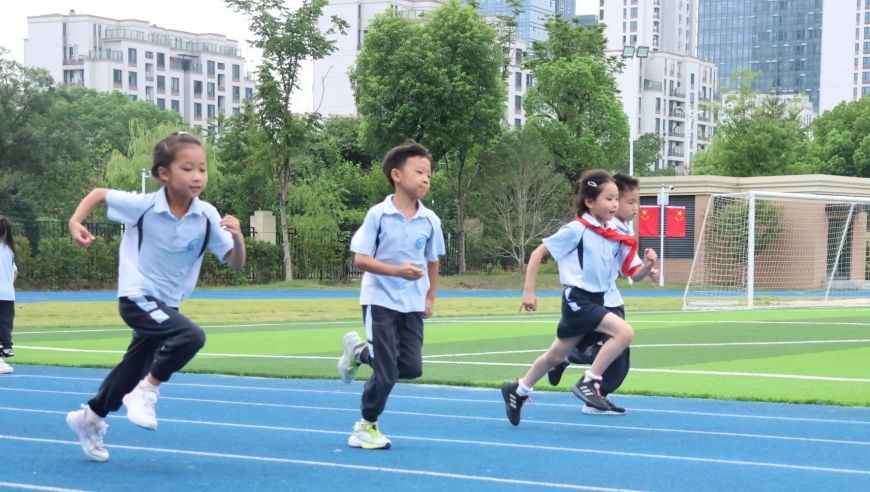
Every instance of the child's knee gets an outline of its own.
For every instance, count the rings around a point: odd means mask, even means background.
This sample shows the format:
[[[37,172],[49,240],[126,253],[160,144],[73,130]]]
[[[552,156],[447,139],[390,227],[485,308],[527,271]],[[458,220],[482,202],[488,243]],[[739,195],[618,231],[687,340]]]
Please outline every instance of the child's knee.
[[[399,372],[399,378],[404,380],[416,379],[422,376],[423,372],[422,363],[418,364],[414,364],[407,366],[400,367]]]
[[[185,337],[186,345],[192,349],[199,350],[204,347],[206,340],[206,335],[203,329],[196,325],[192,325],[188,330]]]

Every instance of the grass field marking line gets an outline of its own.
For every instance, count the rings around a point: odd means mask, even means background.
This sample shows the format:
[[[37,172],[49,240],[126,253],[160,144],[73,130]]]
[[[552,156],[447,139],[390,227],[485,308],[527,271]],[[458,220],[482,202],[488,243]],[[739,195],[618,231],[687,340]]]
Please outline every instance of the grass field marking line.
[[[274,359],[290,359],[313,360],[337,360],[337,357],[315,356],[293,355],[279,355],[257,354],[233,354],[200,352],[196,355],[211,357],[253,358]],[[79,349],[55,347],[25,346],[16,344],[15,347],[19,349],[67,352],[90,353],[117,354],[125,354],[127,351],[100,350],[94,349]]]
[[[129,328],[107,328],[105,329],[87,329],[77,330],[73,329],[69,330],[48,330],[44,331],[24,332],[20,332],[16,331],[15,334],[16,336],[25,335],[42,335],[46,334],[67,333],[82,333],[111,332],[115,332],[124,331],[129,332],[132,330]]]
[[[824,340],[790,341],[754,342],[729,342],[707,343],[687,343],[683,344],[677,343],[653,344],[632,344],[631,349],[642,348],[661,348],[699,347],[752,346],[783,345],[819,344],[856,343],[870,343],[870,339],[853,339],[851,340]],[[548,349],[531,349],[528,350],[466,353],[452,354],[446,354],[424,355],[423,359],[476,356],[505,355],[527,353],[543,353]]]
[[[575,427],[611,430],[624,430],[646,432],[668,433],[756,439],[778,440],[827,444],[870,446],[870,442],[861,441],[839,440],[758,434],[664,428],[576,423],[538,420],[528,420],[530,424],[549,425],[559,425]],[[359,408],[345,408],[283,404],[195,398],[170,397],[162,396],[162,400],[203,403],[208,403],[290,409],[347,412],[357,412]],[[475,420],[501,422],[504,418],[499,418],[476,416],[397,411],[388,411],[384,413],[418,417]],[[38,390],[23,390],[28,392],[65,394],[67,393]],[[15,391],[15,389],[1,388],[0,389]]]
[[[49,492],[87,492],[87,491],[76,489],[63,488],[48,486],[44,486],[29,484],[6,482],[0,481],[0,488],[10,488],[22,490],[33,490]]]
[[[818,471],[851,474],[870,475],[870,471],[862,470],[846,469],[762,462],[753,462],[684,456],[666,455],[617,451],[594,450],[590,449],[523,444],[438,438],[394,435],[393,439],[401,439],[454,444],[531,449],[552,451],[599,454],[658,459],[709,463],[780,468],[808,471]],[[316,433],[346,435],[346,432],[254,425],[172,419],[160,419],[166,422],[271,430],[279,430],[291,432]],[[0,435],[0,439],[58,443],[65,444],[79,444],[70,442],[30,438],[21,438]],[[108,445],[105,447],[125,449],[140,449],[132,446],[114,445]],[[110,416],[114,418],[127,418],[123,416]],[[593,489],[597,490],[616,490],[614,489]],[[0,410],[8,410],[1,406]]]
[[[162,454],[171,454],[265,462],[355,470],[371,472],[376,472],[444,478],[470,481],[485,482],[576,490],[604,492],[641,492],[624,489],[619,489],[569,484],[491,477],[402,468],[393,468],[330,462],[256,456],[162,448],[122,445],[106,445],[107,448],[150,452]],[[14,436],[0,435],[0,439],[28,442],[70,445],[81,445],[77,442]]]

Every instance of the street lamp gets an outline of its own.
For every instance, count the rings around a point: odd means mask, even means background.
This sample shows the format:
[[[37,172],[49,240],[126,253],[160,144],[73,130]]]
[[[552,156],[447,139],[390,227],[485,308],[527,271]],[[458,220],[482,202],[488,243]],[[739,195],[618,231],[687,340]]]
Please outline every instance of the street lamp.
[[[151,172],[147,171],[145,170],[147,169],[142,169],[141,172],[141,186],[142,194],[146,194],[146,178],[151,177]]]
[[[641,60],[648,57],[650,48],[647,46],[624,46],[622,54],[623,59],[633,60],[635,57]],[[629,149],[629,174],[634,176],[634,166],[633,147],[636,119],[632,117],[630,122]],[[633,85],[637,78],[632,75],[631,79]],[[630,61],[629,64],[632,71],[634,67],[634,63]],[[632,104],[626,104],[626,108],[635,106]],[[642,67],[642,60],[640,63]]]

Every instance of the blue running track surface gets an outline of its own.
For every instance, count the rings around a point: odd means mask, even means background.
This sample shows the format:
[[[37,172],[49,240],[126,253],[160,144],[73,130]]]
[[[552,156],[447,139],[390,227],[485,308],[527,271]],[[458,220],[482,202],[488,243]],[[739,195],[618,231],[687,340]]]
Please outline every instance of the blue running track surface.
[[[266,490],[438,491],[621,490],[668,491],[870,491],[870,409],[664,398],[615,396],[613,400],[629,409],[623,417],[583,415],[579,401],[569,393],[537,392],[523,410],[523,422],[515,428],[507,421],[499,390],[397,384],[380,422],[382,431],[393,440],[389,451],[364,451],[346,446],[351,426],[359,417],[360,382],[349,385],[336,381],[284,380],[208,375],[179,374],[163,387],[158,409],[159,429],[155,432],[140,429],[126,419],[124,409],[106,419],[110,425],[105,440],[111,456],[107,463],[95,463],[85,456],[63,417],[93,395],[107,371],[18,365],[14,375],[0,376],[0,444],[3,450],[0,489],[117,491]]]

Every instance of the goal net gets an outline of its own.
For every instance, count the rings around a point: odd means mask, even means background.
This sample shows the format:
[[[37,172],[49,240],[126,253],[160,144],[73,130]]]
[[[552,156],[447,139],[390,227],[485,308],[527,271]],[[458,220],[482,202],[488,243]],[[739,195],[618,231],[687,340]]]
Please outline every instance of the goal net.
[[[709,200],[684,296],[684,309],[746,309],[781,306],[870,305],[870,285],[867,266],[868,211],[870,207],[870,198],[763,192],[712,195]]]

